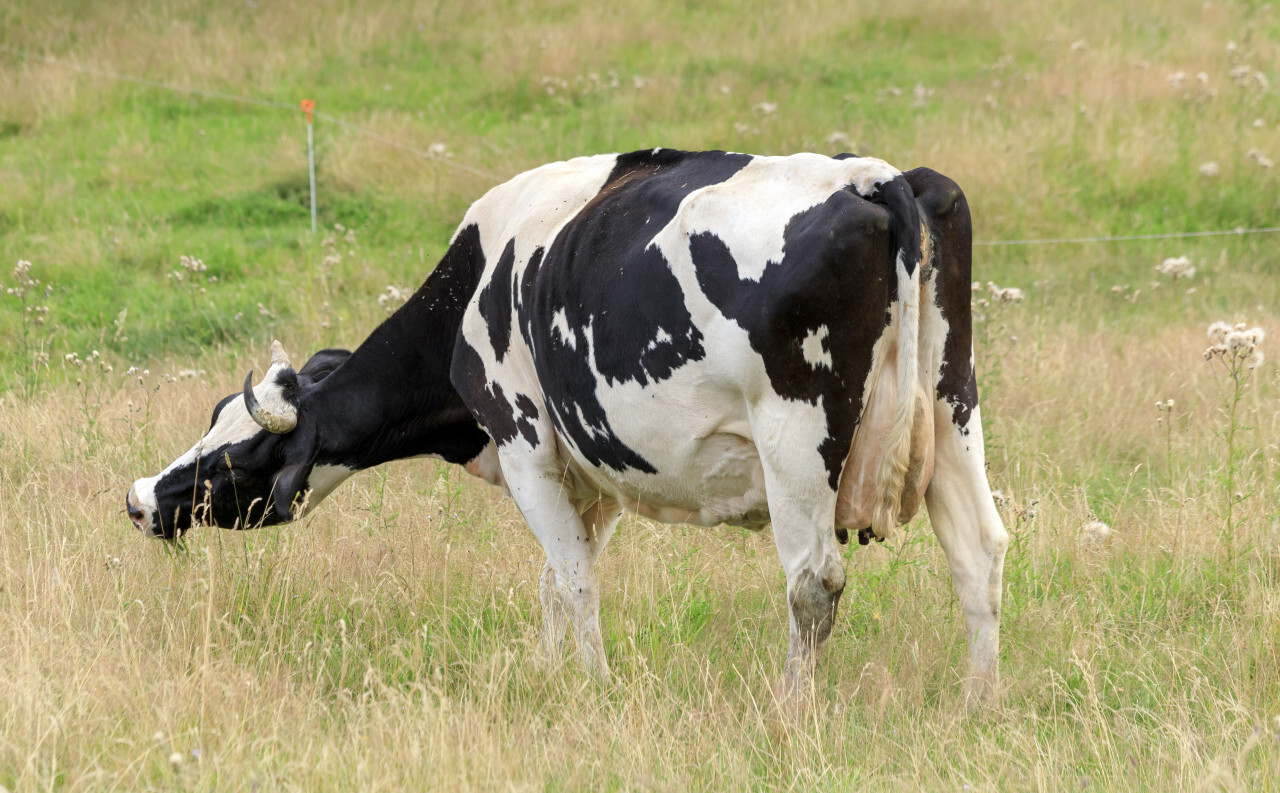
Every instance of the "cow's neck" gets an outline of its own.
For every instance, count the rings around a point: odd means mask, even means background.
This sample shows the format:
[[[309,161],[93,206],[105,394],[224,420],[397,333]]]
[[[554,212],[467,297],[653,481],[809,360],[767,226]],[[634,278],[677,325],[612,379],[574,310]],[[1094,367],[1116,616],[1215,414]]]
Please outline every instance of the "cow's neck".
[[[373,331],[345,363],[319,384],[299,413],[315,420],[316,462],[362,469],[392,460],[435,454],[451,462],[464,463],[479,454],[488,441],[449,381],[454,346],[464,312],[476,286],[483,264],[478,237],[465,229],[417,292],[399,310]]]

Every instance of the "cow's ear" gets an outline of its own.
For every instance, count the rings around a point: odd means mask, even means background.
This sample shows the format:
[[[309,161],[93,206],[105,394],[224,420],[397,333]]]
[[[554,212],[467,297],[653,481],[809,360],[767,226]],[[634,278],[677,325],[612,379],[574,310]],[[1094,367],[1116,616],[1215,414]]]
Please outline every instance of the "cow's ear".
[[[278,517],[285,522],[293,520],[302,506],[307,496],[307,483],[313,467],[310,463],[285,466],[278,474],[273,487],[272,496],[273,509]]]
[[[321,381],[341,365],[352,354],[349,350],[329,348],[315,352],[298,373],[300,379],[304,385]]]

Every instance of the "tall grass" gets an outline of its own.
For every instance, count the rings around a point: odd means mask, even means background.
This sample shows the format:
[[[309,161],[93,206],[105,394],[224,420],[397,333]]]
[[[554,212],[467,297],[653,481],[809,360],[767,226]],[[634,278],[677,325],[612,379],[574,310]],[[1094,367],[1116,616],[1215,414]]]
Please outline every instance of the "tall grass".
[[[212,405],[261,362],[274,335],[298,355],[324,345],[354,346],[382,317],[386,285],[413,287],[432,266],[466,204],[490,186],[483,178],[319,125],[322,222],[356,229],[310,238],[301,116],[174,95],[0,55],[0,259],[2,282],[20,257],[49,292],[47,322],[34,326],[11,295],[0,312],[0,780],[9,790],[224,789],[1189,789],[1280,789],[1280,402],[1274,353],[1235,405],[1243,432],[1228,461],[1222,451],[1224,376],[1202,358],[1209,321],[1251,321],[1280,336],[1276,238],[1265,236],[1081,246],[976,249],[975,278],[1024,288],[1025,301],[992,309],[977,334],[991,477],[1014,538],[1006,566],[1003,713],[969,719],[959,693],[966,639],[944,560],[922,517],[884,546],[848,549],[849,586],[806,721],[779,720],[768,699],[785,651],[784,579],[768,535],[625,520],[604,559],[604,634],[616,681],[594,684],[570,657],[549,668],[535,662],[541,553],[512,503],[447,466],[410,460],[357,476],[298,525],[247,533],[199,530],[178,547],[142,542],[122,515],[124,489],[181,454],[206,426]],[[419,150],[441,141],[455,160],[504,176],[552,158],[659,144],[777,152],[847,148],[945,172],[967,189],[980,239],[1277,225],[1277,176],[1247,151],[1280,158],[1275,89],[1229,75],[1242,65],[1280,80],[1280,23],[1269,5],[1211,3],[1022,6],[994,0],[825,5],[635,3],[608,9],[483,2],[422,6],[18,3],[0,7],[0,44],[57,55],[60,61],[292,103],[300,98]],[[1197,264],[1195,279],[1170,281],[1153,267],[1184,252]],[[1226,464],[1234,489],[1254,495],[1232,504],[1230,553],[1222,540]],[[1080,530],[1096,520],[1112,529],[1104,541]],[[202,282],[180,257],[203,260]]]

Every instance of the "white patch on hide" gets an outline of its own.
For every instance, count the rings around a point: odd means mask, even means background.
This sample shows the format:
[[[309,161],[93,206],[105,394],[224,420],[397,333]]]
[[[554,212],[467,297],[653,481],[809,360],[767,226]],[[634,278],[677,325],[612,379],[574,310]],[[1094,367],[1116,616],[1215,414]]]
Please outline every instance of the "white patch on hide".
[[[340,465],[315,465],[312,470],[307,482],[307,487],[311,491],[306,500],[307,514],[339,485],[353,474],[356,470]]]
[[[828,338],[829,332],[828,326],[824,325],[809,332],[802,344],[802,351],[806,361],[815,368],[823,366],[829,369],[833,369],[833,359],[824,342]]]
[[[660,327],[659,327],[655,338],[649,342],[647,349],[650,351],[655,350],[659,344],[664,344],[669,343],[673,340],[669,333]]]
[[[560,339],[572,349],[576,350],[576,336],[573,332],[568,323],[566,313],[562,307],[553,314],[551,326],[554,331],[559,335]]]

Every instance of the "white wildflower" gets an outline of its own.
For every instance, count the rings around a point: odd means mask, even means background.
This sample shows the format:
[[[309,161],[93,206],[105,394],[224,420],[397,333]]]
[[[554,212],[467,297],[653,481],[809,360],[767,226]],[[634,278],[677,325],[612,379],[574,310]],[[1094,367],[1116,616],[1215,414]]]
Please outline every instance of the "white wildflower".
[[[1250,356],[1246,364],[1247,368],[1251,370],[1255,369],[1263,363],[1265,359],[1264,353],[1259,350],[1255,350]]]
[[[1195,275],[1196,269],[1192,264],[1190,258],[1184,255],[1177,257],[1164,259],[1162,263],[1156,266],[1155,270],[1162,275],[1168,276],[1173,280],[1177,280],[1181,278],[1185,278],[1189,279]]]
[[[1261,168],[1269,168],[1273,167],[1273,161],[1259,150],[1255,148],[1251,148],[1247,153],[1246,156],[1256,161]]]
[[[388,313],[392,313],[395,309],[407,299],[408,295],[404,292],[389,284],[384,293],[377,298],[378,305],[384,308]]]
[[[643,76],[635,75],[633,78],[633,87],[636,89],[643,89],[650,84],[651,80]]]
[[[1210,325],[1207,331],[1207,338],[1214,343],[1221,343],[1232,329],[1227,323],[1220,321],[1216,321]]]
[[[1180,88],[1186,79],[1186,74],[1180,70],[1167,76],[1166,80],[1175,88]]]
[[[1014,287],[1006,287],[1002,288],[991,282],[987,282],[987,286],[989,294],[993,302],[1018,303],[1024,299],[1025,295],[1022,289]]]
[[[427,150],[429,155],[436,158],[441,158],[449,156],[448,146],[442,142],[435,142],[430,145]]]
[[[778,106],[775,102],[763,101],[756,104],[753,108],[758,112],[766,116],[774,114],[777,110]]]
[[[1107,541],[1111,534],[1111,527],[1104,522],[1095,520],[1084,525],[1081,530],[1081,540],[1087,544],[1094,545],[1098,545]]]
[[[168,759],[170,765],[175,772],[180,771],[184,759],[182,754],[178,752],[172,752]]]
[[[1203,177],[1211,178],[1219,176],[1221,171],[1219,165],[1214,161],[1209,161],[1199,165],[1199,172]]]
[[[1075,40],[1070,46],[1070,52],[1076,52],[1085,50],[1089,49],[1087,43],[1083,40]]]

